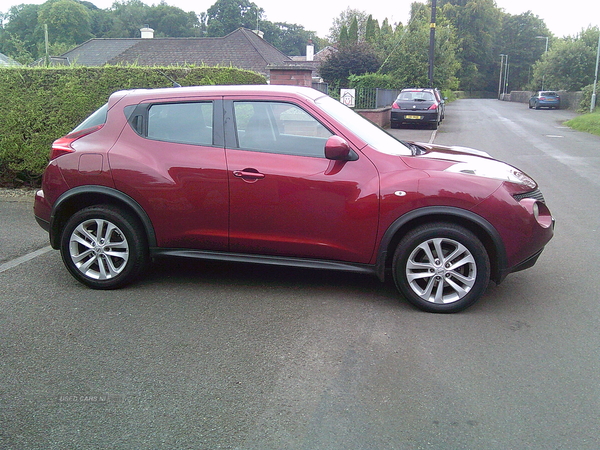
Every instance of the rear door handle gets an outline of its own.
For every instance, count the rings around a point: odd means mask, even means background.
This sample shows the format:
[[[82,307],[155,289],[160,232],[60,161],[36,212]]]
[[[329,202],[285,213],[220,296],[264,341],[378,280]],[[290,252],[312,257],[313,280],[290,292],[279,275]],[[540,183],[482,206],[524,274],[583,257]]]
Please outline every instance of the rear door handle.
[[[253,181],[265,178],[265,175],[255,170],[257,169],[252,169],[246,168],[248,169],[238,170],[234,170],[233,173],[234,176],[240,178],[247,180],[253,180]]]

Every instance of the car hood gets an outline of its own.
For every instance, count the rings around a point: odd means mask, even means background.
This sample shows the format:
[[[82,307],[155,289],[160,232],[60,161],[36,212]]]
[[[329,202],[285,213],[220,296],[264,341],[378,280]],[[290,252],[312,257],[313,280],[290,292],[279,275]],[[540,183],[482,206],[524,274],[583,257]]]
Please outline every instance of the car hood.
[[[428,172],[433,171],[441,171],[472,176],[476,176],[504,181],[523,185],[530,189],[534,189],[538,186],[533,179],[515,167],[493,158],[486,152],[470,148],[457,146],[452,147],[420,143],[414,143],[422,151],[413,156],[403,158],[404,162],[410,167]]]
[[[434,158],[455,161],[459,162],[464,160],[466,156],[475,156],[488,158],[492,159],[491,155],[484,151],[462,146],[447,146],[425,143],[416,143],[414,144],[423,149],[423,152],[417,156],[428,158]]]

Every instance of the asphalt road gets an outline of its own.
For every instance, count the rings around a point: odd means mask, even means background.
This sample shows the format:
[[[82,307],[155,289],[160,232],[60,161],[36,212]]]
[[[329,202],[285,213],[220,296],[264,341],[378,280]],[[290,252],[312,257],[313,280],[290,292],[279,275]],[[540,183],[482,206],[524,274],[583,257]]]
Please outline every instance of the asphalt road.
[[[105,292],[86,289],[69,276],[56,251],[30,252],[47,246],[46,237],[33,221],[30,198],[0,197],[0,448],[5,449],[481,449],[600,449],[600,312],[598,238],[600,223],[600,138],[566,129],[561,123],[574,114],[564,111],[528,110],[527,106],[488,100],[460,100],[448,105],[446,119],[437,131],[405,129],[391,131],[405,139],[476,147],[523,169],[537,180],[557,221],[556,235],[534,268],[510,275],[500,286],[492,285],[478,303],[459,315],[435,315],[417,311],[399,297],[394,288],[367,276],[293,269],[161,259],[141,282],[122,290]]]

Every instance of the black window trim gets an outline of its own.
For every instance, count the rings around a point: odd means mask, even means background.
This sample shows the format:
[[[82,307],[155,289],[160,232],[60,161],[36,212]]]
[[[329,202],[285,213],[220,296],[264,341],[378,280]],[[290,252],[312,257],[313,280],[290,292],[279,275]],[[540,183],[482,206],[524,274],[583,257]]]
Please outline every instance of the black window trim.
[[[157,105],[192,103],[213,103],[212,113],[212,134],[213,132],[212,144],[202,144],[180,143],[186,145],[191,145],[224,148],[224,137],[223,120],[220,119],[223,117],[223,99],[195,99],[183,100],[179,99],[172,101],[146,102],[135,105],[129,105],[124,108],[124,113],[131,128],[141,137],[145,139],[162,142],[171,142],[148,137],[148,120],[150,108]]]

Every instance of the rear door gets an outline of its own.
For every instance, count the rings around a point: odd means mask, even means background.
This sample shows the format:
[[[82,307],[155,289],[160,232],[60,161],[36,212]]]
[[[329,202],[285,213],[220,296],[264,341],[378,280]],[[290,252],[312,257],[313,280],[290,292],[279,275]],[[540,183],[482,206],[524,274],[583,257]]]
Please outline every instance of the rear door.
[[[111,150],[109,156],[116,187],[138,201],[151,218],[160,247],[189,248],[208,250],[228,250],[228,185],[222,127],[222,102],[219,97],[160,101],[130,106],[125,109],[129,124],[124,129],[117,143]]]

